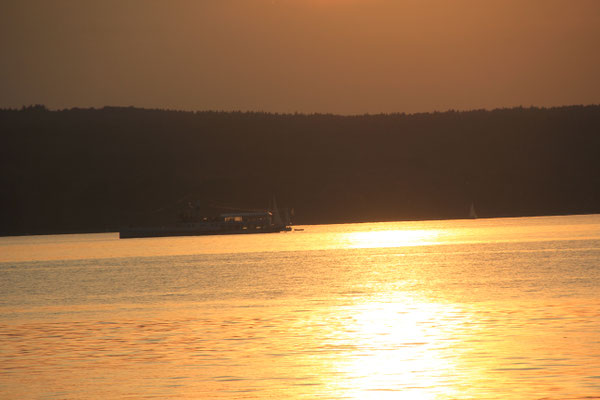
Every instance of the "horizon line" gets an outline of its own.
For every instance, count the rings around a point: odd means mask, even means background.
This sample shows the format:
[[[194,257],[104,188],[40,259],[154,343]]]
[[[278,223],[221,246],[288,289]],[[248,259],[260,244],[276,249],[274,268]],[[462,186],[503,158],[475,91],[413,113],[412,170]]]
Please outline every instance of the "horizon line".
[[[539,106],[533,105],[525,106],[521,105],[501,107],[489,108],[457,109],[450,108],[445,110],[438,110],[414,112],[409,113],[400,111],[389,112],[346,114],[326,112],[283,112],[259,110],[222,110],[212,109],[198,110],[167,108],[145,107],[130,105],[125,106],[117,105],[105,105],[101,107],[90,106],[88,107],[82,107],[76,106],[68,108],[49,108],[45,104],[37,103],[35,104],[23,105],[19,108],[6,107],[0,107],[0,111],[38,111],[61,112],[67,111],[90,110],[96,111],[113,109],[118,110],[131,110],[154,111],[201,114],[206,113],[229,114],[261,114],[283,116],[331,116],[350,117],[395,115],[410,116],[455,113],[486,112],[513,110],[521,109],[526,110],[550,110],[563,108],[588,107],[599,107],[600,103],[581,104],[567,104],[555,106]]]

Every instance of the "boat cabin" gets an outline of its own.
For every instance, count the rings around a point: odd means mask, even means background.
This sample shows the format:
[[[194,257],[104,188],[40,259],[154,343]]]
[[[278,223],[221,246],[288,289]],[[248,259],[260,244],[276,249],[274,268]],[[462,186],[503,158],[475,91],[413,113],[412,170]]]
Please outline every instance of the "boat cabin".
[[[272,224],[272,213],[267,211],[263,212],[256,212],[234,213],[221,214],[220,216],[224,222],[249,223],[256,225],[268,226]]]

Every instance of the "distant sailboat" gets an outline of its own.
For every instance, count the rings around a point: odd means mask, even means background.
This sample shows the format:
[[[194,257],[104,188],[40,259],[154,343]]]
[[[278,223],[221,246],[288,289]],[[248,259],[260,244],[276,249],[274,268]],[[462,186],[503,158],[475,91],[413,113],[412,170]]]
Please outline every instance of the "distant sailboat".
[[[473,202],[471,202],[469,213],[469,218],[474,219],[478,218],[477,214],[475,210],[475,207]]]

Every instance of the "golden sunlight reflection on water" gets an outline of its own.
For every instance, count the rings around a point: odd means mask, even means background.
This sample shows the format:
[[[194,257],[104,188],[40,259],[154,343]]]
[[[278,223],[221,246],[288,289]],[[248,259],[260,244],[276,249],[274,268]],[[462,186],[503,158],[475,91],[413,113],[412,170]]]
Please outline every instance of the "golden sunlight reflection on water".
[[[325,250],[355,248],[374,248],[469,243],[477,243],[585,239],[600,239],[599,215],[588,216],[573,216],[431,221],[414,221],[301,226],[302,231],[268,234],[152,238],[119,240],[116,233],[11,237],[0,237],[0,262],[11,262],[47,260],[99,259],[121,257],[139,257],[245,253],[287,251]]]
[[[351,232],[341,238],[341,242],[348,248],[368,248],[391,247],[399,247],[425,245],[433,244],[437,243],[442,231],[435,229],[426,230],[422,229],[397,230],[379,230],[371,231]],[[446,237],[448,236],[448,232],[446,232]]]
[[[331,390],[341,396],[356,399],[371,399],[394,398],[401,392],[403,399],[432,399],[442,394],[446,397],[453,397],[456,393],[452,386],[445,388],[445,382],[456,369],[457,353],[439,344],[451,341],[459,327],[449,316],[457,311],[450,306],[413,300],[408,296],[397,298],[392,302],[373,301],[360,304],[347,310],[350,316],[350,321],[345,328],[346,335],[337,339],[342,343],[352,346],[355,350],[335,361],[336,374],[330,375],[343,377],[338,381],[334,380],[330,382]],[[450,319],[444,325],[432,323],[438,319]],[[348,380],[353,384],[348,388]]]
[[[0,288],[0,398],[214,398],[454,399],[595,398],[600,396],[600,296],[600,215],[463,221],[438,221],[306,226],[304,231],[277,234],[118,240],[115,234],[69,235],[0,239]]]

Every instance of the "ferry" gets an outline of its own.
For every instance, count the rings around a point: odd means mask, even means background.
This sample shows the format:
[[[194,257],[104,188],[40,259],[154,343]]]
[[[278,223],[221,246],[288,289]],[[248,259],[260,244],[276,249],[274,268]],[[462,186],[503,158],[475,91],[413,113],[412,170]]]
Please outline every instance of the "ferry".
[[[203,220],[195,222],[181,222],[170,226],[150,227],[134,227],[122,229],[119,233],[120,239],[133,238],[164,237],[175,236],[219,235],[239,234],[268,233],[287,231],[291,231],[291,225],[282,223],[276,223],[272,213],[268,211],[262,212],[232,213],[222,214],[216,218],[207,218]]]
[[[188,208],[181,213],[179,223],[165,226],[145,227],[129,227],[120,230],[119,235],[120,239],[133,238],[166,237],[175,236],[222,235],[239,234],[268,233],[291,231],[290,214],[286,208],[283,219],[274,199],[271,211],[260,211],[229,213],[221,214],[217,217],[197,217],[190,202]]]

